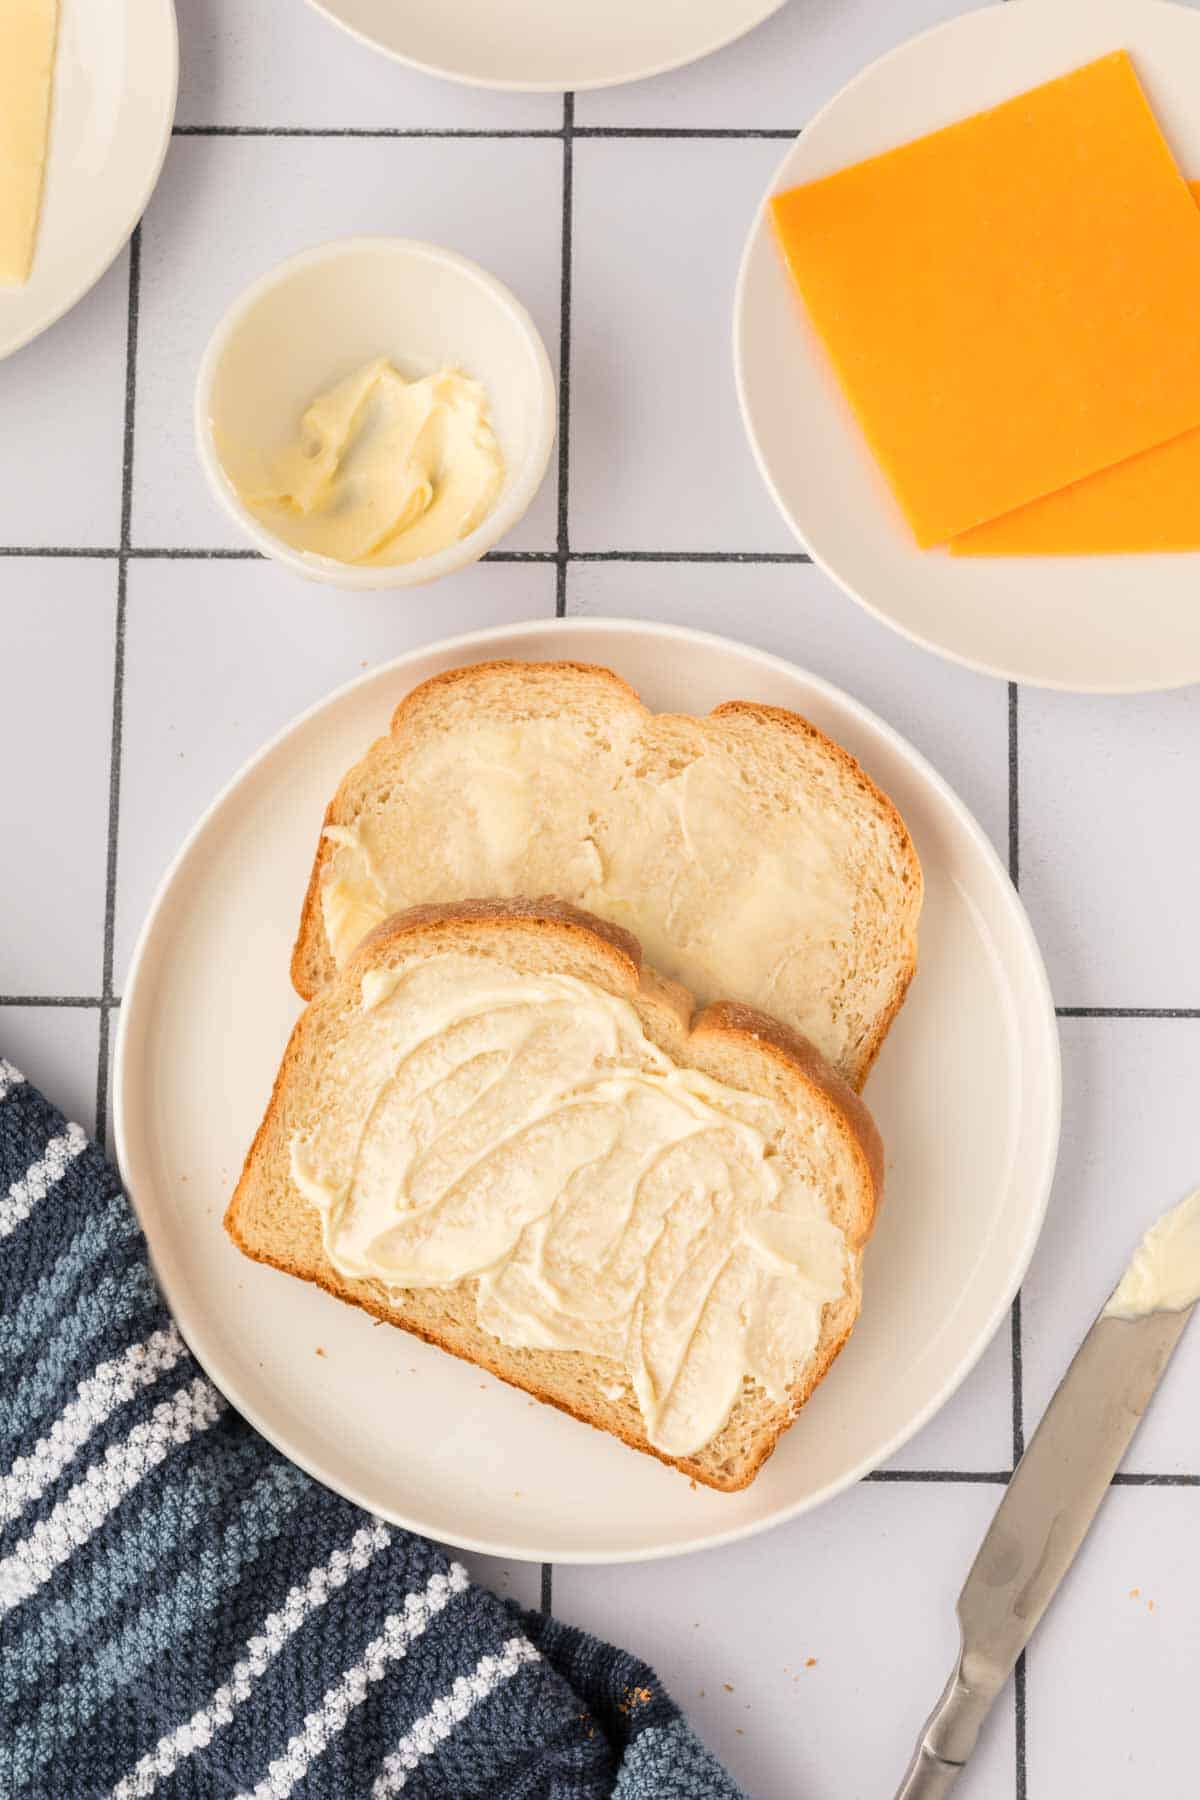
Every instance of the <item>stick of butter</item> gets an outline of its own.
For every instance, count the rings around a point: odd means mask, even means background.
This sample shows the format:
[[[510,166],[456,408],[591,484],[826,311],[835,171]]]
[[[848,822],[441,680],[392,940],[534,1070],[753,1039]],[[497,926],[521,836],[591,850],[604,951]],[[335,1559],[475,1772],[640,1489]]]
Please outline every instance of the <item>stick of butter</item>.
[[[23,284],[28,278],[32,264],[40,209],[48,133],[51,84],[57,25],[57,0],[0,0],[0,284]]]

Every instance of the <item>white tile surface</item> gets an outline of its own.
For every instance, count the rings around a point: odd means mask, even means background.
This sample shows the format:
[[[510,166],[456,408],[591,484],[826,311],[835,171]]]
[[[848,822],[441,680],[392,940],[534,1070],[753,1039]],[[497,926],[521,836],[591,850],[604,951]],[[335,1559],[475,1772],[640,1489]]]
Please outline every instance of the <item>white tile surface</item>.
[[[697,1557],[619,1569],[556,1568],[554,1582],[555,1614],[623,1644],[654,1667],[665,1686],[753,1800],[886,1800],[902,1776],[920,1726],[943,1688],[958,1648],[953,1602],[999,1495],[994,1486],[867,1484],[832,1506],[762,1538]],[[1001,1695],[963,1787],[964,1800],[1011,1800],[1014,1788],[1012,1685]],[[1070,1790],[1044,1790],[1056,1800]]]
[[[101,980],[106,866],[116,583],[116,562],[33,558],[0,558],[3,648],[0,654],[0,726],[5,758],[0,945],[0,993],[12,995],[98,994]]]
[[[5,545],[91,547],[116,546],[120,531],[129,269],[126,251],[79,306],[20,352],[0,362],[0,415],[12,428],[0,432],[0,543]]]
[[[1020,699],[1021,888],[1045,953],[1057,1003],[1068,1007],[1200,1007],[1200,935],[1195,930],[1196,896],[1200,889],[1200,834],[1195,830],[1200,746],[1200,687],[1174,693],[1111,699],[1023,691]]]
[[[1116,1019],[1065,1019],[1060,1022],[1064,1073],[1064,1125],[1059,1166],[1046,1229],[1023,1293],[1024,1401],[1031,1423],[1041,1415],[1084,1332],[1118,1280],[1143,1233],[1158,1214],[1200,1185],[1200,1139],[1195,1122],[1200,1083],[1200,1020]],[[1189,1333],[1181,1344],[1126,1459],[1126,1469],[1200,1475],[1200,1434],[1197,1430],[1196,1396],[1200,1382],[1200,1334]]]
[[[187,0],[179,9],[181,76],[177,120],[180,125],[373,129],[558,129],[563,105],[557,95],[498,94],[466,88],[423,75],[369,49],[298,0]]]
[[[970,8],[950,0],[906,0],[900,5],[880,5],[877,0],[790,0],[781,11],[721,55],[650,81],[581,95],[576,102],[576,122],[586,126],[641,128],[773,130],[796,131],[865,64],[910,36]],[[775,160],[781,160],[784,146],[779,145]]]
[[[1028,1792],[1031,1797],[1088,1796],[1090,1800],[1131,1800],[1135,1796],[1185,1797],[1195,1791],[1195,1673],[1200,1655],[1200,1566],[1195,1551],[1200,1496],[1195,1489],[1170,1489],[1117,1489],[1110,1495],[1074,1568],[1030,1651],[1028,1681]]]
[[[244,541],[209,493],[193,449],[193,396],[197,365],[210,335],[228,306],[252,280],[290,254],[331,238],[359,233],[403,235],[435,241],[471,256],[511,286],[533,315],[557,364],[561,281],[561,144],[543,140],[176,138],[143,227],[133,541],[143,546],[244,547]],[[553,548],[557,533],[554,468],[528,513],[504,544],[506,549]]]
[[[730,308],[742,239],[778,155],[778,145],[763,141],[635,140],[584,139],[575,144],[572,318],[570,525],[572,549],[797,551],[798,546],[760,482],[739,418],[730,353]]]
[[[434,639],[498,623],[554,614],[554,568],[517,563],[481,563],[428,589],[353,595],[296,580],[270,562],[137,561],[130,567],[126,641],[126,691],[114,982],[119,990],[133,945],[158,879],[196,818],[243,762],[298,712],[365,669]]]
[[[821,571],[806,564],[580,563],[569,569],[568,612],[661,620],[736,638],[787,659],[836,684],[874,710],[925,754],[978,818],[1006,863],[1008,842],[1008,700],[1005,685],[937,660],[884,627],[847,599]]]
[[[90,1133],[94,1132],[100,1009],[53,1006],[4,1006],[0,1006],[0,1056],[12,1063],[66,1115]]]

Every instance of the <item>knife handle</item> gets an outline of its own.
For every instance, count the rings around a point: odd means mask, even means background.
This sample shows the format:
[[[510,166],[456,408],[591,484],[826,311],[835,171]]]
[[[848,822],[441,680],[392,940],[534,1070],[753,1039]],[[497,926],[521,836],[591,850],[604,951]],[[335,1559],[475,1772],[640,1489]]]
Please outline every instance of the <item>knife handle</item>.
[[[969,1685],[963,1674],[963,1657],[960,1651],[959,1660],[941,1698],[926,1722],[912,1760],[894,1800],[940,1800],[950,1792],[974,1746],[996,1693],[990,1683],[975,1687]]]

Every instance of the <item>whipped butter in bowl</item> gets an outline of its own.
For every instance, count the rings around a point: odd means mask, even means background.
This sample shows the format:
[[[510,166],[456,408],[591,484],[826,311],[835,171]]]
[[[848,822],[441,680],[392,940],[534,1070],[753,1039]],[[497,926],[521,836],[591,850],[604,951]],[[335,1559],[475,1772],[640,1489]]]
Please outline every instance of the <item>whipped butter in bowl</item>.
[[[504,467],[482,386],[451,366],[425,378],[406,380],[385,356],[361,368],[315,399],[303,415],[297,440],[274,459],[257,490],[242,490],[239,497],[265,526],[296,549],[356,565],[408,563],[446,549],[482,525],[502,486]]]
[[[293,258],[255,283],[219,324],[202,362],[196,390],[196,447],[220,504],[262,551],[306,577],[351,589],[417,585],[475,562],[522,517],[543,479],[555,433],[555,387],[546,349],[529,315],[510,292],[474,263],[438,247],[402,239],[370,238],[336,242]]]

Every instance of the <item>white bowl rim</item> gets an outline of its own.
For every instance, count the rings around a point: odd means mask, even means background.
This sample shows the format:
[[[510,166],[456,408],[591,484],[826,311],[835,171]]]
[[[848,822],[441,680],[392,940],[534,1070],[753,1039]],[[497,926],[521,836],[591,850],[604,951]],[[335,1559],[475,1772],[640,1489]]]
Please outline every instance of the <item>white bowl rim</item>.
[[[194,426],[197,453],[212,491],[222,507],[261,552],[306,578],[353,590],[374,590],[422,585],[477,561],[517,524],[530,505],[545,475],[557,429],[556,381],[544,340],[527,308],[506,285],[479,264],[460,253],[424,240],[381,234],[331,239],[290,256],[260,275],[234,299],[214,328],[201,359],[195,385]],[[355,565],[293,548],[266,528],[238,497],[214,445],[210,405],[217,368],[235,333],[262,299],[305,270],[361,252],[407,255],[444,266],[477,283],[516,325],[532,353],[540,396],[540,429],[521,471],[475,530],[443,550],[412,562],[392,565]]]

